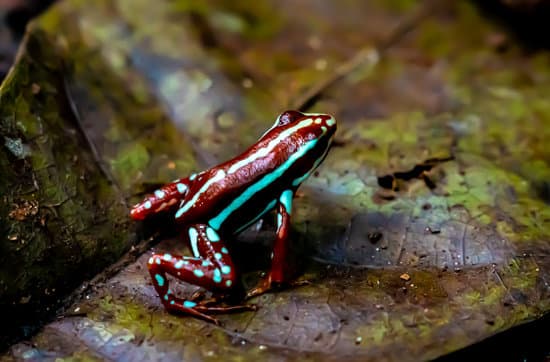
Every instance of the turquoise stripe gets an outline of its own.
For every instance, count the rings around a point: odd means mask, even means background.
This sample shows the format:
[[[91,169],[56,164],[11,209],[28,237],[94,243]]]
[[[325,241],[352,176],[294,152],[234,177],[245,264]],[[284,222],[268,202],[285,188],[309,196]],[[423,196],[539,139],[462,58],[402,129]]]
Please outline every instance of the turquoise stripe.
[[[319,165],[323,160],[327,154],[328,153],[330,144],[328,144],[326,149],[324,153],[316,160],[313,166],[310,170],[300,177],[294,180],[292,183],[293,186],[297,186],[301,184],[304,180],[308,178],[311,174]]]
[[[206,230],[207,238],[212,242],[216,242],[220,240],[219,236],[216,232],[216,231],[209,227],[207,227]]]
[[[265,176],[247,189],[230,203],[221,213],[209,221],[210,226],[219,231],[221,225],[234,211],[238,209],[258,192],[267,187],[280,178],[282,174],[292,166],[297,160],[301,158],[311,149],[316,145],[317,139],[310,141],[303,146],[296,152],[289,157],[290,158],[278,168]]]
[[[292,208],[292,204],[293,192],[290,190],[286,190],[281,194],[280,199],[280,201],[284,207],[286,211],[290,216]]]
[[[183,193],[187,190],[187,186],[185,184],[181,183],[177,183],[177,185],[176,186],[179,193]]]

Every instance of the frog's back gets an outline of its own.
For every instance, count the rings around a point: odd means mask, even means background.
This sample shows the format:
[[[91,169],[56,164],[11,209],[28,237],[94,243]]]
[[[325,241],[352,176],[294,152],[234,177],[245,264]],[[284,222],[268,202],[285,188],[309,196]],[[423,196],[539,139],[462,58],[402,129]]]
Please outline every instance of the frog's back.
[[[240,155],[224,163],[200,173],[175,182],[158,191],[147,201],[137,206],[133,211],[133,216],[141,217],[147,214],[146,209],[174,211],[177,222],[189,224],[198,223],[208,223],[213,229],[224,232],[238,232],[275,207],[283,192],[290,191],[293,195],[295,190],[323,160],[329,148],[331,138],[337,128],[332,116],[320,114],[304,114],[293,111],[283,113],[277,120],[272,128],[265,133],[256,143]],[[181,192],[177,194],[176,189]]]
[[[209,223],[214,229],[218,230],[227,225],[229,229],[238,228],[238,224],[230,228],[225,221],[239,219],[248,219],[250,215],[256,215],[267,207],[265,199],[267,193],[279,192],[274,186],[267,183],[261,184],[261,179],[278,167],[280,160],[272,154],[268,154],[255,158],[261,144],[256,144],[241,155],[220,165],[199,173],[193,180],[186,197],[182,201],[181,206],[176,213],[176,221],[184,223]]]

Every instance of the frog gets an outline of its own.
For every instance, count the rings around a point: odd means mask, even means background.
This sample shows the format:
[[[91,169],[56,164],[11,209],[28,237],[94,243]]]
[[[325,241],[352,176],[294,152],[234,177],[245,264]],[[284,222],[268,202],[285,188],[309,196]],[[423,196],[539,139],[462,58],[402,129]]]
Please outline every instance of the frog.
[[[294,285],[289,274],[288,259],[290,244],[291,217],[294,197],[298,188],[319,166],[327,156],[337,128],[336,119],[327,113],[304,113],[294,110],[289,110],[280,114],[270,128],[252,145],[241,154],[227,161],[199,173],[175,180],[155,190],[131,208],[130,215],[133,220],[140,221],[161,213],[173,215],[177,230],[189,244],[193,256],[176,255],[168,253],[154,254],[149,258],[147,265],[153,285],[165,308],[169,312],[186,314],[219,324],[212,314],[258,309],[254,304],[227,305],[213,304],[194,298],[180,298],[171,291],[167,274],[180,281],[198,286],[217,295],[230,295],[244,290],[238,269],[231,255],[229,242],[271,212],[276,210],[276,225],[275,238],[272,249],[270,270],[253,289],[243,295],[246,300],[285,285]]]

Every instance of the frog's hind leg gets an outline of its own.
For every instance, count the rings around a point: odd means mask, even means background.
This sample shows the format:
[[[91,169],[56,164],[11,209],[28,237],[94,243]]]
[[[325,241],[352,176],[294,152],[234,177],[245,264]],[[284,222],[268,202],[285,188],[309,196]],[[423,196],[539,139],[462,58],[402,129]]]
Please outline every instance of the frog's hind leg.
[[[170,254],[156,254],[149,259],[148,268],[152,278],[154,287],[159,295],[163,304],[168,311],[186,313],[209,321],[218,324],[216,319],[207,314],[211,313],[219,313],[252,310],[257,310],[255,305],[213,306],[210,303],[203,303],[176,297],[170,289],[166,273],[178,279],[199,286],[216,293],[230,293],[238,290],[241,282],[227,249],[215,230],[203,224],[191,225],[188,230],[189,239],[195,257],[188,257]]]

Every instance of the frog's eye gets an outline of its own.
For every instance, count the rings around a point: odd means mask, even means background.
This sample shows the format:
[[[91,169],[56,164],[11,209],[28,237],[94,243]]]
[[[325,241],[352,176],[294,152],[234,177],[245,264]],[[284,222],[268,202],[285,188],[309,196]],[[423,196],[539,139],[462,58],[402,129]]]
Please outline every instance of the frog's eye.
[[[288,110],[290,111],[286,111],[277,117],[272,127],[265,132],[261,137],[262,138],[263,137],[272,130],[280,126],[282,126],[295,122],[300,119],[304,117],[305,117],[305,115],[298,111]]]
[[[289,110],[290,111],[286,111],[279,116],[277,120],[277,126],[283,126],[296,121],[304,117],[304,113],[303,115],[302,113],[297,111]]]

